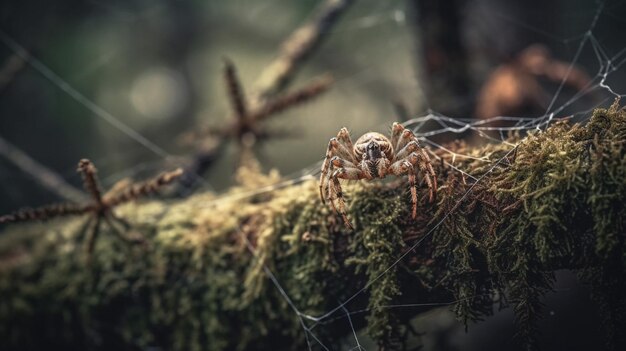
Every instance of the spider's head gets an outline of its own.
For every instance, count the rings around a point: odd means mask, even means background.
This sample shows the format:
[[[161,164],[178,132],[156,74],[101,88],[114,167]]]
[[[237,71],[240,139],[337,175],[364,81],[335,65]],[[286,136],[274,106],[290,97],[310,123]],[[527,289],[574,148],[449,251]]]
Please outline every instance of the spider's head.
[[[371,141],[367,144],[366,149],[366,154],[365,158],[367,159],[374,160],[378,159],[382,157],[381,146],[375,141]]]
[[[386,137],[381,134],[373,132],[365,134],[358,139],[355,144],[354,151],[358,158],[371,162],[375,162],[382,158],[390,159],[391,160],[393,156],[393,150],[389,141]]]

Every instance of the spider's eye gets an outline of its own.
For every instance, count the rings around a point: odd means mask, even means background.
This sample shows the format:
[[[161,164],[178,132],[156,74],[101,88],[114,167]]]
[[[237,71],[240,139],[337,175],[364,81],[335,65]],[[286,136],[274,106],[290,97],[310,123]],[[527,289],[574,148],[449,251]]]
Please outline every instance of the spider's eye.
[[[367,147],[369,151],[370,150],[374,150],[379,148],[378,144],[373,142],[372,142],[370,143],[369,143]]]

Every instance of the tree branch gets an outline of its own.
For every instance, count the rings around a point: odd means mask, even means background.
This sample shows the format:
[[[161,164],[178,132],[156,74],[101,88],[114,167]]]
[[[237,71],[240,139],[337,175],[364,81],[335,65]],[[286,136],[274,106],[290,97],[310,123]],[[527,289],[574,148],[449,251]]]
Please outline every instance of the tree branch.
[[[395,308],[416,302],[434,305],[449,301],[458,318],[466,323],[491,315],[495,301],[514,308],[522,341],[534,346],[543,293],[550,290],[555,270],[568,269],[577,272],[591,287],[605,317],[609,348],[624,349],[625,309],[626,238],[623,234],[626,214],[626,112],[615,105],[609,110],[597,110],[585,127],[558,122],[547,129],[510,142],[476,149],[457,143],[449,146],[456,154],[472,156],[464,159],[439,150],[435,153],[445,161],[434,165],[440,187],[436,204],[427,204],[428,190],[422,183],[417,190],[421,200],[415,221],[411,217],[406,181],[359,183],[344,186],[354,231],[347,231],[339,217],[321,204],[314,180],[266,192],[238,188],[219,198],[209,192],[176,202],[155,202],[125,205],[116,210],[129,221],[129,230],[141,232],[150,242],[150,247],[123,245],[111,235],[102,235],[95,245],[91,267],[86,268],[76,256],[85,223],[69,219],[42,226],[17,226],[7,229],[0,237],[0,332],[12,338],[0,338],[0,349],[41,349],[53,345],[67,349],[149,348],[174,349],[304,349],[308,340],[317,340],[332,349],[338,348],[343,337],[353,337],[343,306],[349,311],[355,329],[364,329],[384,349],[398,349],[406,339],[409,320],[432,307]],[[457,168],[474,176],[478,181],[465,180]],[[455,169],[445,165],[454,161]]]
[[[293,32],[290,37],[283,42],[280,52],[275,60],[266,67],[255,84],[255,92],[251,97],[251,101],[254,106],[260,105],[265,100],[269,97],[281,91],[290,79],[299,66],[320,43],[322,39],[326,37],[325,32],[334,25],[344,11],[352,2],[352,0],[327,0],[318,7],[316,12],[309,21]]]

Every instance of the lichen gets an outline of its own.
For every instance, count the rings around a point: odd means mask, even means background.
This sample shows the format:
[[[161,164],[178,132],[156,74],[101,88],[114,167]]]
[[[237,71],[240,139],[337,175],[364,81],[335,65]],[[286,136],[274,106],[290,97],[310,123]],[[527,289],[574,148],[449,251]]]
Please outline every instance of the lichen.
[[[406,340],[407,321],[427,308],[387,308],[391,305],[455,299],[452,309],[464,324],[490,316],[495,300],[515,310],[520,337],[532,348],[536,346],[536,321],[541,315],[541,297],[551,289],[555,269],[571,269],[588,283],[605,319],[608,347],[623,348],[626,310],[625,285],[626,255],[624,232],[626,213],[626,113],[617,106],[596,110],[586,126],[557,122],[544,131],[512,137],[515,149],[505,142],[473,149],[459,142],[449,146],[458,153],[475,157],[455,160],[455,164],[465,175],[438,162],[435,167],[440,185],[436,203],[428,203],[426,185],[419,185],[418,218],[411,220],[407,181],[348,183],[344,190],[355,230],[347,231],[340,218],[320,203],[314,180],[250,196],[242,196],[250,189],[238,188],[221,197],[206,192],[181,201],[153,201],[125,205],[115,211],[148,240],[148,245],[130,245],[111,236],[104,225],[90,264],[86,266],[82,249],[86,218],[11,226],[0,237],[0,349],[145,349],[151,347],[178,350],[302,349],[319,341],[328,346],[339,346],[341,337],[352,333],[343,310],[335,308],[343,301],[349,311],[365,311],[351,317],[356,329],[363,328],[384,349],[398,349]],[[296,309],[304,315],[319,316],[334,308],[337,312],[317,323],[299,317]],[[287,299],[268,276],[270,272],[287,295]],[[302,329],[303,320],[316,338]]]

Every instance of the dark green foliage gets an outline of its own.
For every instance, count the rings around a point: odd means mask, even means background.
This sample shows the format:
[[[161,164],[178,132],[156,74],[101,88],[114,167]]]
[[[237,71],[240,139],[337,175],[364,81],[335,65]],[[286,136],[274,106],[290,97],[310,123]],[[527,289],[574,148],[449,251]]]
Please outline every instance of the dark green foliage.
[[[352,315],[354,327],[365,330],[384,350],[403,347],[407,320],[426,309],[390,308],[394,304],[456,300],[453,310],[464,324],[490,316],[495,302],[514,308],[520,337],[532,349],[537,347],[537,321],[541,316],[542,296],[551,289],[554,271],[561,269],[575,270],[590,286],[604,319],[608,348],[623,349],[626,311],[626,251],[624,234],[626,222],[626,113],[615,105],[609,110],[597,110],[586,127],[558,122],[545,131],[510,141],[519,143],[515,150],[505,143],[472,150],[455,143],[456,152],[476,156],[456,161],[455,165],[475,177],[482,177],[478,183],[439,163],[435,168],[440,186],[435,204],[427,204],[427,188],[420,185],[418,219],[411,220],[407,181],[347,184],[344,189],[356,231],[347,231],[340,219],[320,203],[314,181],[250,198],[215,201],[211,194],[203,194],[178,203],[156,202],[123,206],[116,213],[131,223],[133,229],[149,239],[149,246],[128,246],[104,232],[96,246],[92,264],[86,266],[80,244],[85,219],[16,226],[6,230],[0,241],[0,349],[145,349],[152,346],[174,350],[307,349],[307,340],[317,350],[319,341],[334,349],[353,333],[339,304],[351,298],[345,308],[365,312]],[[293,307],[267,276],[271,270],[293,304]],[[316,324],[306,316],[319,316],[336,308],[334,313]]]

